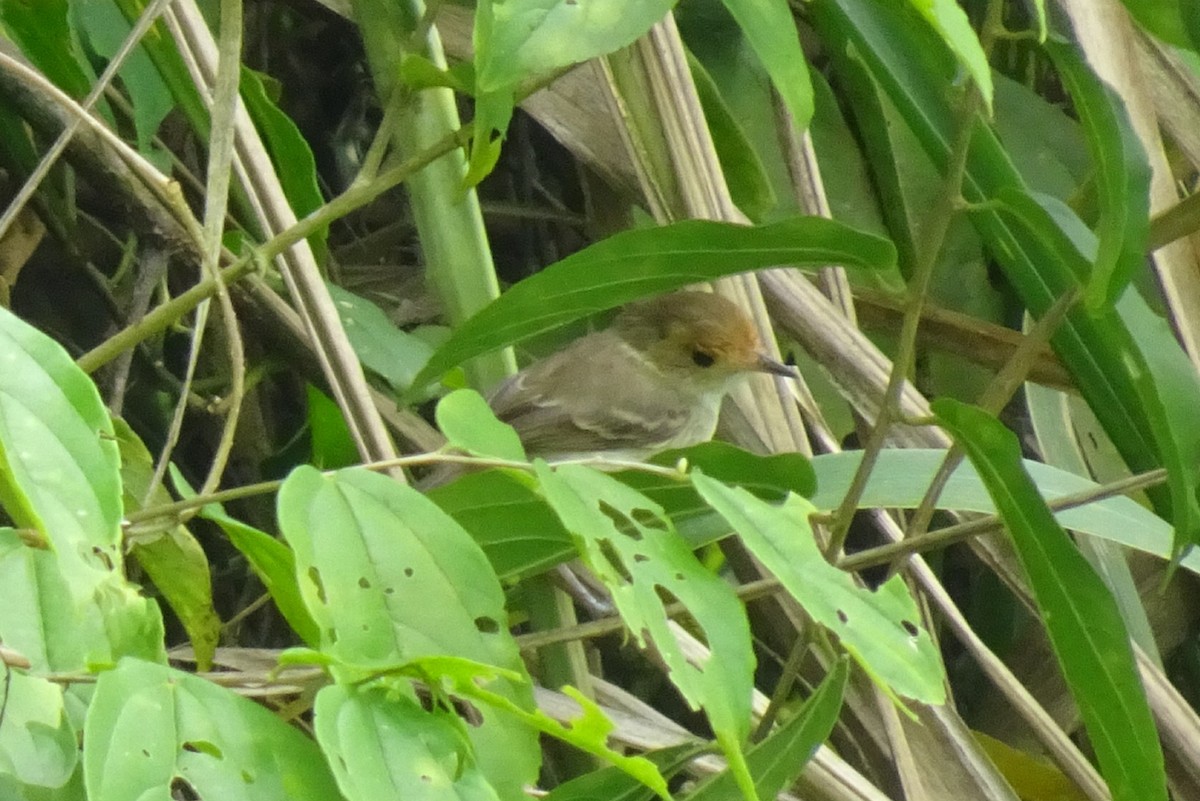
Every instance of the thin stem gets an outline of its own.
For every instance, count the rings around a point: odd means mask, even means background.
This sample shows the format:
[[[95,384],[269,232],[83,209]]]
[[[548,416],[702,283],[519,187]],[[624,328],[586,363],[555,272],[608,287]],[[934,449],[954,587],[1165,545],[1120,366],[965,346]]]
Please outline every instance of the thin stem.
[[[838,509],[830,529],[830,538],[825,550],[828,558],[833,558],[840,554],[860,499],[885,443],[890,426],[895,422],[904,385],[915,361],[917,335],[923,306],[939,256],[959,201],[978,107],[980,101],[978,91],[973,88],[967,91],[956,133],[947,161],[947,170],[938,202],[930,217],[927,239],[908,287],[908,299],[902,324],[897,351],[876,421],[865,444],[863,455],[846,495]]]
[[[992,414],[996,414],[1005,406],[1027,375],[1037,354],[1049,341],[1081,295],[1079,287],[1074,287],[1055,302],[1023,339],[1009,360],[988,385],[977,401],[977,405]],[[964,454],[960,445],[955,442],[948,450],[942,463],[909,521],[905,538],[923,533],[931,521],[937,500],[953,472],[961,462]]]
[[[284,480],[272,480],[228,489],[188,498],[172,503],[149,507],[129,512],[122,521],[127,527],[172,516],[208,505],[277,492]],[[375,471],[385,471],[390,469],[439,464],[458,464],[479,469],[490,468],[505,468],[533,472],[534,466],[530,462],[447,453],[433,452],[406,456],[356,465],[360,468]],[[601,457],[591,457],[553,462],[551,466],[580,465],[606,470],[635,470],[676,479],[684,477],[677,468],[660,466],[637,461],[608,459]],[[322,475],[331,477],[347,467],[336,470],[323,471]]]

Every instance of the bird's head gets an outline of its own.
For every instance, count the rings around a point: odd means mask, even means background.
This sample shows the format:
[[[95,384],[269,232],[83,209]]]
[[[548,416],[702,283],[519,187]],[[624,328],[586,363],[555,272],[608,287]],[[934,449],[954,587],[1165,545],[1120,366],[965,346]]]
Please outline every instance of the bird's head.
[[[719,295],[695,291],[682,291],[628,304],[614,323],[615,330],[627,343],[665,374],[678,377],[705,391],[723,391],[738,376],[754,372],[772,373],[794,378],[795,370],[767,356],[752,321],[735,303]]]

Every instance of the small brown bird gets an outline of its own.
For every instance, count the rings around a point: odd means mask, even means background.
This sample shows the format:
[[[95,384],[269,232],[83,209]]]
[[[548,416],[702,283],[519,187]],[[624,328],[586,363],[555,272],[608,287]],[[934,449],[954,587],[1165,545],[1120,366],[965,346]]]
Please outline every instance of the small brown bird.
[[[515,428],[530,455],[555,460],[600,455],[623,459],[643,459],[662,450],[696,444],[712,438],[722,400],[739,379],[755,371],[795,377],[795,370],[766,356],[753,323],[736,304],[714,293],[682,291],[627,305],[607,330],[584,336],[554,354],[522,370],[499,385],[488,399],[498,418]]]

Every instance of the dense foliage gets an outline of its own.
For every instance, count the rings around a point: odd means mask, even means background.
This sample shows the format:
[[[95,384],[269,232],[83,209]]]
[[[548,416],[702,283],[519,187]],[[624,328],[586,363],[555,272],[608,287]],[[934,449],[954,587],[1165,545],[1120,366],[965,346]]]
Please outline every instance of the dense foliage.
[[[405,0],[208,1],[0,0],[0,196],[0,800],[491,798],[686,798],[1133,799],[1200,798],[1194,543],[1200,542],[1200,255],[1193,249],[1200,142],[1200,28],[1187,0],[909,0],[480,1],[474,6]],[[756,376],[727,398],[717,441],[635,463],[599,456],[562,465],[531,458],[514,432],[494,418],[480,393],[638,298],[705,282],[746,309],[770,350],[794,354],[802,379]]]

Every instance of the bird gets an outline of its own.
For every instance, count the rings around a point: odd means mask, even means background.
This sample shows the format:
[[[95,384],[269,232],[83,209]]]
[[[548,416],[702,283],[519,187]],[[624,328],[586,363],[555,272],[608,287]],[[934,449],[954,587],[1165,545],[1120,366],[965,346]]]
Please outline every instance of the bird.
[[[556,461],[602,456],[609,459],[641,461],[658,452],[708,441],[714,435],[722,399],[745,377],[755,372],[795,377],[795,370],[767,356],[752,320],[734,302],[714,293],[686,290],[626,304],[609,328],[580,337],[555,353],[524,368],[498,385],[486,398],[495,416],[515,429],[529,456]]]

